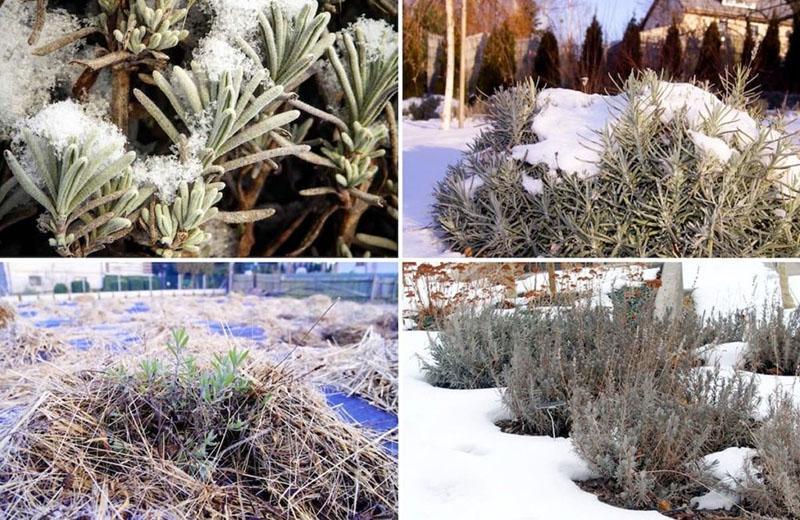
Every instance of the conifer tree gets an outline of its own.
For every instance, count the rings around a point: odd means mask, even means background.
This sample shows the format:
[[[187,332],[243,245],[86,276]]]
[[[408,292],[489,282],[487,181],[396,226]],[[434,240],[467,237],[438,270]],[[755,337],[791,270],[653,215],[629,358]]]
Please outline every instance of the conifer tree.
[[[668,30],[667,35],[661,50],[660,63],[661,70],[670,78],[677,78],[681,75],[682,55],[682,44],[680,38],[679,30],[674,19]]]
[[[594,91],[599,85],[604,50],[602,29],[595,15],[586,31],[580,61],[580,74],[588,80],[586,90],[590,92]]]
[[[482,93],[491,94],[500,86],[513,84],[516,73],[516,66],[514,54],[515,50],[515,38],[508,23],[504,21],[495,28],[488,37],[477,81],[477,87]]]
[[[721,38],[718,26],[716,22],[712,22],[706,29],[702,42],[699,56],[695,71],[696,78],[701,81],[707,81],[714,85],[720,86],[721,82],[722,67],[721,50]]]
[[[763,89],[768,90],[775,90],[781,88],[780,73],[781,64],[780,53],[779,27],[777,18],[773,17],[770,22],[765,36],[758,48],[754,62],[754,68],[757,74]]]
[[[625,31],[620,47],[620,51],[616,61],[615,75],[626,80],[633,70],[640,70],[642,66],[642,59],[640,26],[633,17],[631,18]]]
[[[793,91],[800,91],[800,14],[794,16],[793,21],[792,32],[789,39],[789,47],[785,58],[784,67],[784,76],[787,88]]]
[[[753,52],[754,52],[756,43],[755,42],[751,25],[749,19],[746,26],[746,33],[743,45],[740,62],[742,66],[749,66],[753,58]]]
[[[558,43],[554,34],[551,30],[547,30],[543,35],[534,60],[534,74],[541,87],[558,87],[561,83],[560,65]]]

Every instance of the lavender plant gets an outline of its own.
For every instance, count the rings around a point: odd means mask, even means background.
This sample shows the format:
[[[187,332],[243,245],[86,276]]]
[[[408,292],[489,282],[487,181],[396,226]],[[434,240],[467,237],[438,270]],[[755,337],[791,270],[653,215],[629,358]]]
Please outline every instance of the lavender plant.
[[[587,175],[526,157],[522,151],[541,140],[534,130],[537,118],[548,105],[532,85],[523,85],[497,94],[490,100],[489,127],[476,140],[460,164],[453,167],[437,188],[434,212],[446,242],[457,251],[487,256],[651,257],[730,256],[794,256],[800,252],[800,200],[797,183],[800,160],[790,135],[764,120],[754,106],[746,72],[740,69],[726,80],[727,94],[720,100],[698,86],[670,85],[651,72],[634,74],[620,87],[621,94],[607,98],[608,123],[592,135],[588,127],[580,147],[586,150]],[[562,154],[573,154],[582,150],[564,150]]]
[[[329,3],[259,0],[249,3],[227,0],[100,0],[69,7],[77,15],[66,15],[43,2],[26,7],[14,0],[0,7],[0,21],[13,23],[17,39],[29,27],[33,46],[42,34],[42,20],[56,19],[65,30],[19,57],[26,62],[48,61],[52,55],[75,63],[75,75],[65,74],[64,67],[34,70],[44,84],[58,87],[11,113],[0,114],[9,131],[0,137],[7,165],[0,173],[0,229],[8,228],[0,238],[10,242],[30,228],[32,213],[44,212],[38,226],[51,236],[50,245],[59,255],[84,256],[109,246],[112,254],[148,253],[163,256],[202,256],[221,251],[228,256],[288,254],[388,255],[396,251],[397,185],[395,102],[397,77],[396,5],[385,0]],[[93,138],[102,151],[114,138],[114,152],[123,151],[126,163],[111,170],[87,169],[81,164],[109,166],[78,138],[69,152],[59,139],[70,132],[83,135],[89,127],[103,128]],[[82,112],[81,129],[71,129],[52,119],[58,100],[68,96],[76,112]],[[31,125],[48,123],[50,134],[42,135]],[[4,60],[0,67],[9,68],[14,64]],[[101,125],[115,124],[114,132]]]
[[[750,481],[743,483],[744,487],[743,497],[748,509],[764,518],[795,518],[800,516],[800,452],[800,410],[790,397],[780,396],[771,403],[770,415],[761,427],[754,433],[754,444],[758,454],[757,473],[751,476]]]
[[[745,358],[745,366],[755,372],[791,376],[800,375],[800,315],[794,311],[787,317],[782,307],[778,306],[771,309],[764,309],[762,317],[753,312],[750,319],[751,323],[746,339],[748,346]]]

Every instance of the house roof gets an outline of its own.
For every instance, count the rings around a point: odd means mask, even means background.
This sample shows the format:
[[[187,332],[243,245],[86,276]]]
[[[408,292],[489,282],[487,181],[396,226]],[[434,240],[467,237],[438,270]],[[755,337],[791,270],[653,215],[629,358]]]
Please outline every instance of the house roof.
[[[792,10],[785,0],[740,0],[741,3],[755,4],[755,8],[751,9],[746,7],[733,5],[723,5],[723,0],[677,0],[676,11],[687,13],[708,15],[723,18],[749,18],[755,21],[768,21],[774,15],[788,23],[792,16]],[[645,26],[648,19],[658,3],[666,0],[654,0],[641,25]]]

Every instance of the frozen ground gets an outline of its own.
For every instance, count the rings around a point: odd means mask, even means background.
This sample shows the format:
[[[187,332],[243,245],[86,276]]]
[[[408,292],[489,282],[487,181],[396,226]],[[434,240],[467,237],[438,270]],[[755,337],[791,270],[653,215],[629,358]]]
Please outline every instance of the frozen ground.
[[[426,382],[420,368],[420,358],[426,358],[429,341],[435,339],[435,333],[404,331],[402,337],[400,383],[403,389],[403,413],[400,420],[402,433],[401,510],[411,518],[443,520],[497,518],[520,520],[623,519],[644,520],[666,518],[655,511],[633,511],[617,508],[599,501],[596,496],[579,488],[574,481],[592,478],[591,472],[574,451],[568,439],[505,434],[494,424],[506,417],[501,402],[501,389],[471,390],[453,390],[434,387]],[[775,271],[760,261],[700,261],[684,261],[684,285],[693,295],[698,313],[727,312],[761,306],[777,297],[778,281]],[[730,507],[737,501],[736,484],[743,472],[751,469],[752,450],[731,448],[707,455],[706,462],[717,461],[710,471],[721,480],[721,487],[694,499],[696,507],[713,509]],[[653,277],[655,271],[634,265],[594,271],[589,268],[558,274],[561,287],[575,290],[598,289],[604,294],[623,284],[636,284]],[[800,407],[800,378],[763,375],[755,375],[763,401],[757,415],[764,416],[768,405],[767,397],[779,389],[791,394]],[[742,343],[728,343],[705,350],[703,357],[707,365],[719,364],[723,374],[732,374],[739,368],[737,363],[746,345]],[[523,278],[516,283],[518,291],[534,290],[546,281],[546,272]],[[796,299],[800,292],[800,276],[790,276],[790,288]]]
[[[404,119],[402,123],[403,133],[403,255],[408,258],[423,257],[441,257],[462,256],[457,253],[450,251],[436,234],[430,212],[433,201],[433,191],[436,184],[445,177],[448,166],[456,163],[469,144],[478,134],[481,121],[476,119],[468,119],[463,129],[459,129],[457,123],[447,132],[441,131],[441,120],[415,121]]]

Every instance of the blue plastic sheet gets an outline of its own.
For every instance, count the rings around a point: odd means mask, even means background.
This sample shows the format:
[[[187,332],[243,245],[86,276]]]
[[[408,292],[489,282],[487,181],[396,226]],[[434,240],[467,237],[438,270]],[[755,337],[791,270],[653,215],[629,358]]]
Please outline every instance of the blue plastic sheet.
[[[229,334],[234,337],[249,339],[253,341],[265,341],[267,336],[263,328],[255,326],[251,326],[244,324],[225,324],[213,321],[207,321],[206,324],[212,332],[222,335],[225,335]]]
[[[382,433],[397,428],[398,422],[397,415],[383,410],[373,405],[358,395],[348,395],[329,387],[323,389],[329,406],[336,410],[345,421],[357,424],[362,427]],[[398,452],[397,442],[387,441],[382,444],[392,455],[397,456]]]
[[[91,348],[92,344],[91,340],[84,338],[79,338],[77,339],[72,339],[68,341],[68,343],[79,350],[83,351],[87,350]]]
[[[134,305],[126,309],[126,312],[131,313],[146,313],[150,311],[150,309],[147,305],[142,302],[135,302]]]
[[[36,327],[45,328],[54,328],[64,326],[72,323],[72,319],[68,318],[46,318],[48,319],[41,320],[34,323]]]

